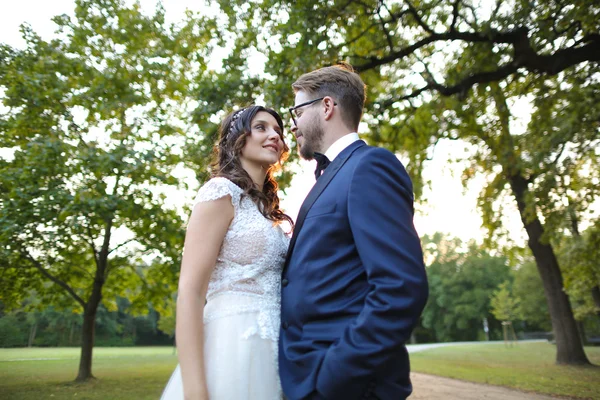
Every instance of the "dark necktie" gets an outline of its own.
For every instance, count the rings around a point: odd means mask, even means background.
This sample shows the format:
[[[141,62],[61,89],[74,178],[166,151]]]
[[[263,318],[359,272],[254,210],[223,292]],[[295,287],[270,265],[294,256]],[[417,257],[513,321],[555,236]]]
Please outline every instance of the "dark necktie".
[[[314,153],[314,158],[317,162],[317,166],[315,170],[315,178],[318,179],[322,174],[324,170],[328,167],[331,162],[325,155],[317,152]]]

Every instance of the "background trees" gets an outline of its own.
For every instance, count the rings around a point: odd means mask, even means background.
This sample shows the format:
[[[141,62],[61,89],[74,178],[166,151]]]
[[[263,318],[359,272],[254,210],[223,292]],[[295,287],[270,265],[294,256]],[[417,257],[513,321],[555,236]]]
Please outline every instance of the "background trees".
[[[53,306],[47,306],[43,310],[38,311],[27,306],[8,312],[3,311],[0,303],[0,348],[11,347],[72,347],[81,346],[81,337],[80,333],[83,321],[83,314],[75,312],[71,309],[59,309]],[[168,334],[162,331],[158,325],[159,315],[153,308],[146,309],[146,314],[137,316],[131,310],[131,303],[125,298],[117,297],[117,310],[109,311],[101,303],[97,309],[94,346],[125,346],[172,345],[172,339]]]
[[[598,93],[598,62],[600,58],[599,9],[587,0],[568,3],[560,1],[532,2],[496,0],[491,8],[473,1],[335,1],[324,4],[314,1],[292,2],[276,0],[264,0],[249,8],[242,2],[220,2],[230,21],[229,30],[236,26],[240,38],[257,38],[252,44],[266,53],[267,93],[273,104],[290,103],[289,79],[317,67],[344,60],[355,66],[369,87],[365,121],[369,128],[366,136],[369,142],[385,146],[404,155],[419,194],[420,171],[437,144],[446,140],[460,140],[469,146],[465,161],[465,181],[482,174],[487,180],[479,205],[490,233],[489,244],[502,232],[503,199],[508,197],[519,213],[543,284],[557,344],[557,363],[584,364],[588,362],[582,347],[568,296],[563,292],[563,281],[552,238],[552,234],[561,233],[568,218],[570,184],[577,181],[579,197],[571,199],[582,209],[597,198],[598,112],[594,93]],[[532,119],[523,121],[518,114],[524,103],[532,107]]]
[[[545,331],[551,322],[556,337],[558,363],[586,364],[574,316],[584,318],[600,310],[596,214],[593,210],[600,186],[598,158],[600,109],[598,63],[600,59],[599,10],[591,0],[531,2],[502,0],[489,4],[470,1],[279,1],[218,1],[222,14],[213,19],[189,14],[175,25],[166,24],[162,7],[150,13],[118,0],[77,0],[74,17],[57,16],[59,38],[46,42],[25,26],[26,49],[0,46],[0,147],[13,149],[14,156],[0,159],[0,285],[3,305],[16,308],[32,290],[48,305],[77,308],[83,314],[80,380],[90,377],[94,323],[100,303],[111,313],[118,309],[117,298],[128,298],[133,313],[148,312],[149,302],[168,319],[179,264],[184,216],[169,193],[189,188],[183,166],[192,168],[199,181],[206,180],[219,117],[234,106],[263,101],[283,111],[293,102],[290,83],[302,73],[343,60],[355,65],[368,85],[367,107],[361,132],[368,141],[401,154],[414,181],[417,197],[424,186],[420,174],[437,147],[448,141],[461,141],[466,149],[454,159],[463,169],[464,184],[477,177],[486,179],[478,204],[489,233],[483,249],[433,237],[437,253],[431,255],[432,298],[423,318],[422,337],[440,340],[464,340],[480,337],[484,317],[489,322],[493,338],[499,326],[489,311],[489,294],[508,278],[519,296],[526,326]],[[509,260],[503,219],[509,212],[519,215],[528,238],[529,254],[518,263]],[[280,177],[285,186],[291,176],[289,169]],[[541,286],[547,301],[540,303]]]
[[[28,45],[21,51],[5,45],[0,47],[0,82],[5,110],[0,120],[1,147],[14,149],[13,159],[0,161],[0,225],[2,281],[3,303],[14,306],[29,290],[35,290],[45,304],[74,305],[83,316],[81,335],[82,350],[78,381],[92,377],[91,360],[98,306],[102,302],[107,309],[116,309],[117,295],[131,300],[133,312],[148,311],[148,302],[155,301],[157,309],[174,292],[182,243],[183,219],[175,208],[166,204],[166,194],[183,186],[175,176],[183,152],[177,147],[189,125],[179,118],[187,100],[192,80],[200,82],[214,27],[214,21],[189,17],[178,26],[165,24],[164,11],[159,7],[153,15],[143,14],[138,3],[128,7],[116,0],[88,1],[76,1],[75,17],[55,17],[61,38],[46,42],[25,26],[23,33]]]
[[[430,237],[424,237],[423,242],[425,251],[430,294],[428,302],[422,316],[422,327],[416,330],[417,339],[435,342],[470,341],[492,339],[499,340],[502,336],[501,325],[492,313],[491,301],[492,295],[498,286],[511,278],[511,268],[506,257],[492,256],[474,243],[464,244],[457,239],[443,237],[440,233]],[[491,334],[487,338],[484,328],[486,324]]]

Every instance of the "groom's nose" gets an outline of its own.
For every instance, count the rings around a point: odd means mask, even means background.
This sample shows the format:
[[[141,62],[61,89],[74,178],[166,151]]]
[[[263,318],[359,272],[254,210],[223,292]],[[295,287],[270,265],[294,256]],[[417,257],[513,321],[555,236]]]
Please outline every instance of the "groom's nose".
[[[290,129],[290,131],[294,134],[295,138],[297,136],[296,133],[298,129],[298,127],[294,124],[293,123]]]

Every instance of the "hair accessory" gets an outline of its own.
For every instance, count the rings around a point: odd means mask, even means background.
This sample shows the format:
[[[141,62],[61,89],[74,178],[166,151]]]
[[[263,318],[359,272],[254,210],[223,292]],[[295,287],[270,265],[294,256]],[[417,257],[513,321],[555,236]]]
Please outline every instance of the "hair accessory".
[[[238,110],[233,116],[228,130],[228,138],[233,133],[235,121],[238,119],[245,110],[246,109],[240,109],[242,110]]]

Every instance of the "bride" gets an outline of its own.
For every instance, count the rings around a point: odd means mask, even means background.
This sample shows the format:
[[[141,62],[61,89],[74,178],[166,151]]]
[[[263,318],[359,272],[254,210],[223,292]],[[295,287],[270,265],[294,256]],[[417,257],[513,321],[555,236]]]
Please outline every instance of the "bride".
[[[283,123],[281,117],[273,110],[259,106],[252,106],[230,113],[221,124],[217,158],[214,166],[214,177],[200,188],[188,223],[178,289],[176,333],[179,364],[170,378],[161,399],[260,400],[282,398],[277,366],[277,344],[279,325],[281,272],[289,242],[280,225],[284,220],[292,224],[292,219],[279,209],[278,186],[272,175],[287,155],[289,149],[283,140]]]

